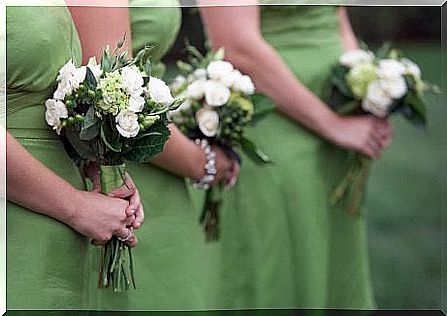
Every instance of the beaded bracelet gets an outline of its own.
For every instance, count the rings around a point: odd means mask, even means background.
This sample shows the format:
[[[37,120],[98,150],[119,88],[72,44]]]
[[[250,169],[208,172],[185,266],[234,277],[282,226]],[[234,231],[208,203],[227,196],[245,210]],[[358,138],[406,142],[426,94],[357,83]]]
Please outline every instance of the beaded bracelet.
[[[214,180],[217,173],[216,162],[216,156],[215,152],[214,152],[206,139],[196,139],[195,142],[198,146],[199,144],[201,148],[205,153],[206,157],[206,163],[204,168],[205,170],[205,174],[202,178],[197,181],[192,180],[191,183],[194,188],[199,189],[207,190],[211,185]]]

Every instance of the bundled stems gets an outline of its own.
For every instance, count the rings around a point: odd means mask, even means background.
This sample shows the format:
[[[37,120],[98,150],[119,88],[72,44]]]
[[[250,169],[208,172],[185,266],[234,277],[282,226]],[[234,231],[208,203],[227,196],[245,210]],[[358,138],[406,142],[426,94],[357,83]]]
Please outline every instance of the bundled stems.
[[[207,242],[211,241],[215,241],[219,239],[219,233],[220,235],[219,226],[219,211],[222,201],[221,197],[223,190],[223,184],[218,185],[207,189],[206,194],[205,201],[202,213],[200,218],[200,222],[203,227],[205,234]]]
[[[100,288],[107,288],[111,286],[115,292],[120,292],[128,290],[132,287],[136,289],[134,274],[134,264],[131,249],[126,243],[119,240],[115,236],[103,246],[100,259],[98,286]],[[124,183],[125,166],[121,165],[107,166],[101,165],[100,170],[101,192],[106,194],[123,185]]]
[[[356,153],[353,159],[354,160],[347,172],[345,176],[336,188],[332,192],[330,199],[331,205],[337,205],[347,197],[347,213],[352,216],[359,215],[360,208],[364,198],[370,167],[372,159],[361,154]]]

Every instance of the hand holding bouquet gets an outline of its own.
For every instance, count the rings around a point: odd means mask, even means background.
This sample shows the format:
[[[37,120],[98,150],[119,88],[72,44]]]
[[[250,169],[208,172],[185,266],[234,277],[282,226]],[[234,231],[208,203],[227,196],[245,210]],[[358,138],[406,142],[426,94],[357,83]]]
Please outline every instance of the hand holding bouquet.
[[[178,76],[174,81],[171,86],[175,95],[185,99],[179,108],[169,114],[170,119],[177,125],[182,132],[202,146],[208,156],[210,149],[208,144],[220,146],[228,156],[240,162],[240,157],[237,153],[237,149],[242,149],[248,156],[260,163],[269,163],[269,158],[257,148],[255,144],[246,138],[244,132],[246,127],[262,114],[272,109],[267,106],[262,107],[262,103],[255,111],[253,103],[255,88],[250,78],[242,74],[230,63],[223,60],[223,48],[214,53],[210,53],[205,56],[201,55],[195,48],[190,46],[186,49],[191,53],[190,63],[178,62],[179,68],[184,72],[186,76]],[[206,166],[208,177],[195,185],[207,190],[204,207],[200,221],[204,226],[207,240],[217,240],[219,235],[218,224],[218,212],[221,201],[220,195],[222,188],[220,184],[216,189],[210,185],[216,172],[214,166]],[[213,160],[211,156],[211,165],[214,165]]]
[[[60,135],[69,154],[80,165],[99,164],[101,192],[106,194],[124,185],[125,161],[146,162],[161,151],[169,136],[167,112],[178,106],[179,101],[172,97],[169,89],[163,81],[150,76],[151,68],[147,55],[148,50],[144,49],[138,53],[134,59],[127,59],[127,50],[118,56],[118,50],[123,46],[120,42],[112,54],[105,48],[99,65],[92,58],[87,66],[76,67],[70,59],[60,70],[57,79],[57,87],[52,99],[47,100],[45,117],[48,124]],[[98,284],[100,288],[112,286],[115,291],[127,290],[131,286],[135,287],[132,255],[131,250],[122,239],[114,237],[103,247]]]
[[[400,52],[385,45],[375,55],[367,49],[361,49],[348,52],[341,56],[338,64],[334,66],[329,80],[328,91],[328,103],[335,111],[343,115],[356,115],[369,114],[383,119],[394,113],[400,113],[414,125],[426,126],[426,108],[422,98],[427,91],[437,92],[437,88],[422,80],[420,67],[412,61],[402,56]],[[355,152],[353,162],[345,177],[332,193],[331,202],[337,205],[346,195],[348,198],[347,212],[353,215],[357,213],[363,199],[371,159]]]

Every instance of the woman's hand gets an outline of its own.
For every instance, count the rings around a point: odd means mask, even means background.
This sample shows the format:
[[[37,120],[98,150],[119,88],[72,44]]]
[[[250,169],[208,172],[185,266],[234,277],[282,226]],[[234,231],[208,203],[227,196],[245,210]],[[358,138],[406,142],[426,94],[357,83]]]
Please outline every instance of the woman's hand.
[[[126,212],[130,202],[122,199],[109,197],[99,193],[83,191],[78,191],[78,194],[74,200],[73,211],[64,222],[83,235],[93,239],[95,245],[104,244],[114,236],[124,239],[128,237],[130,232],[128,226],[130,225],[128,216]],[[135,247],[138,240],[134,236],[125,242],[130,246]]]
[[[212,147],[216,155],[216,165],[217,173],[213,185],[223,182],[226,188],[231,188],[236,184],[239,174],[240,168],[239,163],[235,160],[228,157],[221,148],[217,146]]]
[[[126,209],[126,213],[128,217],[129,226],[135,229],[139,229],[144,221],[144,213],[143,206],[140,199],[139,192],[129,174],[126,172],[124,179],[124,185],[118,188],[107,194],[108,196],[113,197],[121,198],[129,201],[129,205]],[[100,179],[99,166],[94,163],[90,163],[87,169],[87,173],[93,184],[93,188],[92,192],[101,193],[100,183]]]
[[[129,204],[126,209],[126,213],[128,217],[128,225],[134,229],[139,229],[144,221],[144,212],[143,205],[140,198],[139,192],[129,174],[126,172],[124,180],[125,184],[121,187],[114,190],[107,195],[111,197],[115,197],[128,200]]]
[[[379,158],[383,150],[388,147],[391,143],[393,133],[393,129],[388,119],[381,119],[368,114],[363,116],[353,116],[339,117],[328,130],[327,139],[335,144],[348,149],[357,151],[373,158]]]

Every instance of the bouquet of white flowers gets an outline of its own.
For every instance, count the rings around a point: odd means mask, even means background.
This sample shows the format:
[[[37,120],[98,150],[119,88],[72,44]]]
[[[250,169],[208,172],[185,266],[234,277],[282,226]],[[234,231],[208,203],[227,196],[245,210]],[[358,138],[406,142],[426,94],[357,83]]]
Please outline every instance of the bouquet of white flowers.
[[[268,102],[262,102],[261,96],[255,93],[255,88],[249,76],[241,74],[230,62],[223,60],[224,53],[223,48],[214,53],[210,52],[205,57],[194,48],[188,45],[187,49],[191,54],[190,63],[178,62],[178,67],[186,74],[177,76],[171,85],[174,95],[186,99],[176,110],[169,113],[169,117],[189,138],[194,139],[199,143],[203,140],[219,146],[231,157],[242,162],[236,150],[241,149],[251,158],[260,163],[268,163],[269,159],[258,147],[244,135],[245,128],[273,109]],[[215,188],[205,185],[207,191],[205,203],[200,221],[204,226],[207,240],[217,240],[219,235],[218,224],[218,211],[221,200],[220,196],[221,186]]]
[[[384,45],[375,55],[366,48],[350,51],[341,56],[338,64],[333,67],[328,86],[328,104],[337,112],[344,115],[360,114],[370,114],[383,118],[393,113],[400,113],[413,124],[426,127],[426,108],[422,98],[427,91],[437,92],[438,88],[422,80],[420,67],[409,59],[402,56],[400,52],[395,49],[391,49],[389,45]],[[348,201],[347,209],[349,214],[356,214],[362,202],[371,159],[358,153],[353,156],[353,162],[345,177],[335,189],[331,197],[332,204],[337,204],[347,195]]]
[[[68,153],[79,164],[95,163],[99,165],[101,192],[108,193],[124,184],[125,161],[145,162],[163,150],[164,145],[169,136],[167,113],[178,106],[179,101],[172,97],[168,86],[161,80],[150,76],[151,66],[147,58],[148,50],[143,48],[133,60],[127,59],[127,51],[117,54],[123,43],[119,42],[113,54],[105,48],[99,66],[93,57],[86,66],[76,67],[70,59],[60,70],[57,79],[57,87],[52,99],[47,100],[45,117],[47,122],[61,137]],[[131,249],[122,241],[114,237],[103,247],[98,284],[100,288],[112,286],[115,291],[127,290],[131,286],[135,287]]]

